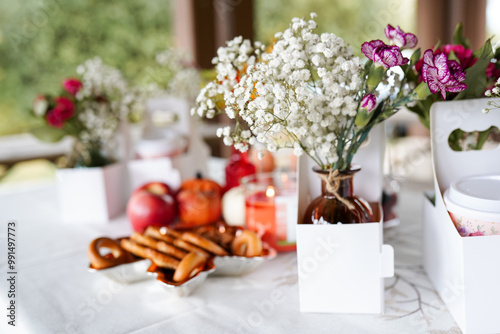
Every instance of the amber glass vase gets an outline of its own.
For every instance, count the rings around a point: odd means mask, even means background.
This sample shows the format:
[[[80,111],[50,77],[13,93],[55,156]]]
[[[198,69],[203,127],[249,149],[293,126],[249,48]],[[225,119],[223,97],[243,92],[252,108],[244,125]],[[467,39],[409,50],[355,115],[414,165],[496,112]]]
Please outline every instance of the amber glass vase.
[[[304,216],[303,224],[335,224],[339,223],[346,224],[373,222],[374,221],[372,209],[366,201],[353,195],[353,178],[356,172],[360,171],[360,168],[339,173],[339,186],[336,193],[344,199],[339,201],[336,194],[328,190],[325,180],[321,179],[322,187],[322,194],[311,202],[308,207]],[[318,168],[313,168],[314,172],[328,176],[330,171],[325,171]]]

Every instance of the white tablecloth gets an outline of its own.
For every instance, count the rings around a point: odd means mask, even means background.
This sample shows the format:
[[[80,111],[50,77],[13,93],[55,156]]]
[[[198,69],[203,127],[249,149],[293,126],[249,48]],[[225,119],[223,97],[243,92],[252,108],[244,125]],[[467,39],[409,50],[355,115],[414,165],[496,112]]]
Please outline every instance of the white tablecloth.
[[[87,246],[92,239],[101,236],[119,237],[132,233],[127,219],[123,216],[106,225],[63,225],[58,222],[54,185],[47,185],[35,190],[0,194],[0,283],[0,304],[4,314],[0,318],[0,333],[249,333],[460,333],[459,329],[430,284],[421,265],[420,244],[421,191],[404,185],[400,197],[400,216],[403,222],[400,226],[386,232],[386,243],[392,244],[396,252],[396,277],[386,280],[386,313],[382,315],[307,314],[299,312],[296,259],[295,253],[281,254],[274,260],[266,263],[256,271],[243,277],[210,277],[192,296],[181,298],[169,298],[163,289],[153,280],[127,285],[118,284],[100,275],[88,272]],[[6,275],[7,270],[5,243],[7,222],[12,219],[18,222],[18,238],[17,259],[18,273],[17,300],[18,314],[16,327],[7,326],[6,309],[7,296]]]

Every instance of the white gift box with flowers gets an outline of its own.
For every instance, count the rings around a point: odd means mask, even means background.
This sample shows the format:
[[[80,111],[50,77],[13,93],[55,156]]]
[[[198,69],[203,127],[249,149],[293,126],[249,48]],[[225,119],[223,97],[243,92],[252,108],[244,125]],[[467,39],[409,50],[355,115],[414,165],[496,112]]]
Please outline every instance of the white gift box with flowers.
[[[143,107],[144,91],[130,86],[119,70],[106,65],[98,58],[93,58],[78,67],[77,72],[82,79],[68,79],[63,82],[63,90],[58,96],[44,95],[36,98],[32,111],[46,122],[31,132],[40,139],[55,142],[66,136],[74,137],[74,149],[58,164],[63,167],[57,171],[57,185],[60,217],[63,222],[76,223],[99,223],[106,222],[124,210],[127,181],[123,165],[120,161],[128,156],[127,133],[120,132],[133,113]]]
[[[452,182],[468,176],[479,175],[500,174],[500,146],[493,150],[457,151],[452,150],[449,145],[449,136],[457,128],[468,132],[485,130],[493,126],[500,128],[500,110],[493,110],[486,114],[482,114],[482,110],[490,107],[490,102],[494,101],[498,104],[500,100],[474,99],[465,101],[440,102],[433,105],[431,111],[431,139],[435,189],[435,205],[428,198],[424,199],[423,243],[424,247],[424,266],[431,281],[461,329],[465,333],[500,333],[500,259],[500,235],[488,235],[480,236],[476,233],[469,236],[462,236],[454,225],[446,206],[443,194]]]

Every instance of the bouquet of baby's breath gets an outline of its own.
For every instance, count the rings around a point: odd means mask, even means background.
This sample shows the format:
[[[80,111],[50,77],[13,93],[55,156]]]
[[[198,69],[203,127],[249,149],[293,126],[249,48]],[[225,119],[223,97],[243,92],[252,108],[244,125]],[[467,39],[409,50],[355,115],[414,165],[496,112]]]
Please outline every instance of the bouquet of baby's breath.
[[[316,34],[315,14],[311,13],[311,20],[294,18],[288,29],[275,35],[275,42],[268,49],[260,42],[252,43],[239,37],[229,42],[226,47],[221,47],[213,61],[216,66],[217,78],[202,89],[197,99],[197,105],[191,113],[210,118],[222,112],[235,121],[235,127],[218,128],[217,135],[223,137],[224,143],[243,151],[256,142],[264,143],[270,152],[280,148],[293,148],[295,155],[308,154],[321,169],[345,171],[349,169],[353,157],[373,126],[393,115],[400,107],[438,92],[463,90],[465,86],[462,82],[465,76],[461,67],[445,58],[433,59],[427,50],[424,59],[424,81],[417,86],[407,79],[415,77],[414,66],[420,58],[420,50],[415,51],[409,60],[403,56],[402,49],[416,47],[417,41],[416,36],[388,25],[384,33],[393,45],[388,45],[379,39],[362,44],[361,50],[368,59],[362,60],[355,56],[343,39],[331,33]],[[442,80],[445,73],[447,82]]]
[[[55,96],[46,94],[37,96],[33,104],[33,114],[44,121],[42,125],[32,129],[32,133],[38,138],[45,141],[56,142],[67,136],[75,137],[74,148],[67,157],[63,165],[68,168],[77,166],[92,167],[103,166],[112,162],[117,158],[113,154],[116,149],[113,145],[120,122],[128,120],[133,113],[141,113],[147,96],[144,90],[130,86],[118,69],[105,65],[99,57],[88,60],[76,68],[80,78],[71,78],[63,81],[61,93]]]

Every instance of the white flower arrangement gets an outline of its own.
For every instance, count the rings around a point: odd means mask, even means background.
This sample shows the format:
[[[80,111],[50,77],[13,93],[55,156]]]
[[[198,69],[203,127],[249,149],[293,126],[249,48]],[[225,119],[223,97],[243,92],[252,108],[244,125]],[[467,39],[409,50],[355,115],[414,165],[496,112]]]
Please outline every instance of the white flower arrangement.
[[[389,25],[386,29],[386,36],[393,42],[401,42],[399,36],[406,42],[399,46],[390,46],[378,40],[365,43],[361,49],[368,59],[365,63],[355,56],[343,39],[332,33],[316,34],[316,14],[312,13],[309,20],[294,17],[288,29],[275,35],[276,40],[269,51],[258,41],[252,45],[250,41],[237,37],[219,49],[213,61],[216,67],[217,79],[203,87],[196,100],[197,106],[191,110],[191,114],[209,118],[222,113],[235,120],[234,130],[228,126],[217,130],[217,136],[223,138],[225,145],[231,145],[243,152],[258,141],[272,152],[280,148],[292,148],[295,155],[308,154],[320,168],[344,171],[349,169],[352,158],[372,127],[395,113],[403,105],[426,97],[431,93],[424,82],[417,92],[415,86],[408,83],[407,74],[419,58],[420,50],[416,51],[411,61],[401,55],[401,49],[414,47],[417,42],[416,36]],[[399,74],[390,67],[398,67],[402,69]]]
[[[125,120],[135,111],[139,109],[143,109],[144,101],[143,91],[135,87],[130,87],[127,81],[118,69],[105,65],[99,57],[88,60],[81,65],[77,67],[77,72],[81,77],[82,87],[75,96],[79,106],[78,118],[83,125],[83,129],[80,134],[80,139],[84,141],[98,141],[104,143],[110,141],[115,134],[120,121]]]
[[[191,55],[187,52],[175,49],[167,49],[156,54],[156,62],[161,67],[158,72],[153,74],[153,78],[159,91],[163,91],[173,96],[184,98],[190,101],[194,101],[199,92],[201,78],[198,70],[186,64],[191,63],[192,59]]]

